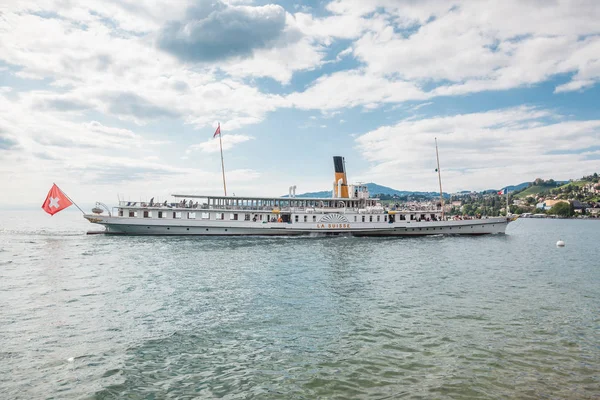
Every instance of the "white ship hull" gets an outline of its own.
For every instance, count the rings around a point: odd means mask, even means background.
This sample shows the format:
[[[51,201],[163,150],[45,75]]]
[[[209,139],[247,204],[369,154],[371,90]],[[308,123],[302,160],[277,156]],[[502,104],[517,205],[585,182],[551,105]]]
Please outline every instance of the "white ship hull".
[[[97,215],[85,215],[86,219],[93,223],[105,226],[107,234],[146,235],[183,235],[206,236],[287,236],[314,235],[391,236],[458,235],[504,234],[508,223],[507,219],[503,217],[483,219],[448,221],[400,221],[392,223],[302,223],[290,223],[239,221],[232,222],[224,221],[209,221],[176,219],[164,220],[137,218],[127,218]]]
[[[251,236],[288,236],[311,235],[317,236],[338,235],[368,236],[476,235],[504,234],[509,221],[506,217],[476,218],[455,216],[448,218],[444,212],[443,197],[439,203],[398,204],[384,206],[378,198],[370,198],[367,185],[347,185],[344,158],[339,156],[334,156],[335,179],[331,198],[296,198],[295,186],[291,186],[288,197],[246,197],[185,194],[172,194],[177,202],[154,202],[154,197],[148,202],[121,201],[113,214],[103,203],[98,203],[94,214],[83,215],[91,222],[105,226],[105,233],[112,234],[143,235]]]

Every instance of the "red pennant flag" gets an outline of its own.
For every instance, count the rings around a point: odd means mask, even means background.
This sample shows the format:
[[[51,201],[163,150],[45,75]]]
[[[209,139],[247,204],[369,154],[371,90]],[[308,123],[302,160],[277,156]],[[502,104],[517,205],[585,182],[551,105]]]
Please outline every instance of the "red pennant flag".
[[[72,203],[66,195],[60,190],[56,184],[53,184],[41,208],[49,214],[53,215],[62,210],[72,205]]]
[[[213,138],[216,137],[216,136],[221,134],[220,127],[220,123],[219,123],[218,127],[215,132],[213,136]]]

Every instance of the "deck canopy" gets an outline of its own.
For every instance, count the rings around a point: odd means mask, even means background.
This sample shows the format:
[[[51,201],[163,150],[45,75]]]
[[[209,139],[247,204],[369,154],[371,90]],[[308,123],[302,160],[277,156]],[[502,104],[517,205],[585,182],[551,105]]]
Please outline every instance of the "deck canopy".
[[[301,207],[324,208],[355,208],[365,206],[374,206],[379,199],[374,198],[361,200],[357,199],[339,198],[333,198],[329,197],[325,198],[272,197],[232,196],[191,195],[181,194],[173,194],[173,198],[181,198],[185,200],[201,199],[206,201],[199,201],[211,207],[245,206],[265,208],[268,207],[274,208],[281,207]]]
[[[209,199],[232,200],[261,200],[265,201],[270,200],[285,201],[292,200],[301,201],[299,200],[314,201],[329,201],[333,200],[346,201],[350,199],[346,198],[338,198],[326,197],[322,198],[312,197],[265,197],[241,196],[226,196],[204,195],[194,195],[176,194],[172,194],[172,197],[176,198],[201,199]],[[369,200],[380,200],[377,198],[369,198]]]

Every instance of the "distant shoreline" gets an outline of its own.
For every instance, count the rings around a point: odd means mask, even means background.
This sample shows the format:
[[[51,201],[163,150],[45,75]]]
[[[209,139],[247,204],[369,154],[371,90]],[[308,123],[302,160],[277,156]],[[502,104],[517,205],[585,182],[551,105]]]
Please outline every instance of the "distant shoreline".
[[[526,217],[518,217],[518,219],[525,219],[546,220],[571,220],[592,221],[600,221],[600,218],[591,217],[587,218],[575,217],[549,217],[551,216],[543,217],[533,217],[530,216]]]

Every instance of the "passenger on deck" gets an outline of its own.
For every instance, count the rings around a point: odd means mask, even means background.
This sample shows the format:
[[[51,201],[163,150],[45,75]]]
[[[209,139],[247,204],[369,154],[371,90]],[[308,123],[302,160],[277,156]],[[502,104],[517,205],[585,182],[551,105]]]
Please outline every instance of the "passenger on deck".
[[[149,205],[151,208],[154,204],[154,198],[153,196],[150,200]]]
[[[283,221],[280,215],[279,218],[277,220],[278,223],[282,223]]]
[[[163,206],[165,206],[166,208],[167,204],[167,200],[165,200],[163,204]]]

